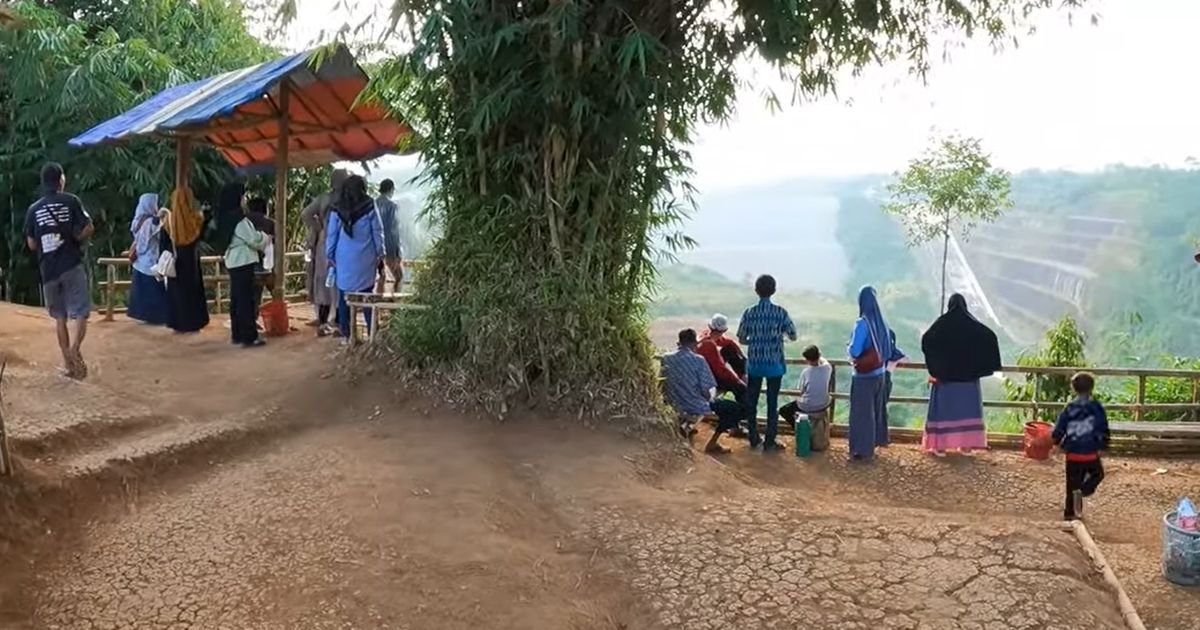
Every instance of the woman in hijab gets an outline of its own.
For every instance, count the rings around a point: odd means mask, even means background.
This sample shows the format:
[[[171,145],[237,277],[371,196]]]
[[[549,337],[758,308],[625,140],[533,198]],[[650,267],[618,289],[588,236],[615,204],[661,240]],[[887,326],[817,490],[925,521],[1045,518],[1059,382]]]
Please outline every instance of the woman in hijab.
[[[204,216],[197,206],[195,198],[189,189],[178,189],[172,193],[171,207],[160,236],[160,249],[173,252],[175,259],[175,277],[166,279],[169,307],[167,326],[180,333],[199,332],[210,322],[198,247],[204,224]]]
[[[302,220],[308,229],[307,247],[311,255],[306,271],[306,286],[308,295],[317,312],[317,319],[312,323],[318,327],[318,335],[322,336],[331,332],[328,322],[331,308],[337,301],[337,287],[326,287],[326,276],[329,266],[326,256],[327,227],[331,208],[335,205],[341,188],[349,173],[343,169],[333,171],[331,179],[331,190],[317,197],[302,212]]]
[[[224,259],[230,278],[230,317],[232,342],[248,348],[261,347],[265,343],[259,338],[257,328],[258,304],[255,300],[255,269],[260,262],[260,255],[270,241],[267,235],[259,231],[251,217],[244,214],[242,220],[235,225]],[[241,209],[243,197],[233,198],[233,194],[244,193],[244,188],[237,184],[230,184],[222,194],[221,202],[230,206],[220,209],[227,212],[234,204]]]
[[[127,313],[128,317],[153,325],[166,325],[169,315],[169,305],[166,287],[156,278],[153,269],[160,256],[159,233],[161,229],[158,196],[153,193],[146,193],[140,197],[131,222],[132,243],[131,247],[132,279]]]
[[[352,324],[344,295],[354,292],[373,293],[378,267],[385,253],[382,221],[373,201],[367,192],[366,182],[361,176],[352,175],[343,183],[338,200],[330,214],[326,232],[326,256],[329,264],[334,270],[338,292],[338,323],[343,337],[349,338]],[[363,310],[368,330],[371,324],[369,311]]]
[[[851,458],[867,460],[873,458],[875,446],[885,446],[888,442],[886,407],[887,363],[903,356],[895,347],[894,338],[880,310],[875,290],[868,285],[860,289],[859,298],[860,317],[856,323],[848,349],[848,353],[853,364],[854,374],[851,383],[849,425],[849,447]]]
[[[958,293],[949,299],[947,312],[937,319],[922,337],[922,346],[932,385],[923,441],[924,450],[943,457],[948,449],[957,449],[965,453],[988,447],[983,417],[982,397],[979,379],[999,371],[1001,364],[997,335],[969,313],[965,298]]]

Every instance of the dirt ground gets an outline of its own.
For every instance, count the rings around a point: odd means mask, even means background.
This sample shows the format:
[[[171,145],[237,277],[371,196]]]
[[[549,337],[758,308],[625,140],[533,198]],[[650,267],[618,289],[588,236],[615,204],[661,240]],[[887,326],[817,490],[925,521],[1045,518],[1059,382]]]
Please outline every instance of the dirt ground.
[[[965,459],[932,460],[907,447],[890,447],[870,466],[847,463],[843,444],[809,461],[738,450],[718,462],[657,438],[519,414],[502,426],[444,409],[380,377],[349,381],[336,373],[336,346],[300,332],[258,351],[231,347],[221,327],[187,337],[122,321],[94,325],[86,348],[94,376],[82,384],[55,375],[51,326],[38,312],[0,305],[0,351],[11,360],[4,387],[7,424],[22,465],[18,479],[0,482],[0,628],[463,629],[819,628],[1002,629],[1123,628],[1115,603],[1071,537],[1053,528],[1061,508],[1059,463],[1036,464],[999,451]],[[1192,462],[1111,459],[1106,483],[1088,511],[1088,523],[1150,628],[1192,630],[1200,616],[1200,594],[1171,587],[1158,575],[1161,513],[1182,494],[1200,489],[1200,466]]]

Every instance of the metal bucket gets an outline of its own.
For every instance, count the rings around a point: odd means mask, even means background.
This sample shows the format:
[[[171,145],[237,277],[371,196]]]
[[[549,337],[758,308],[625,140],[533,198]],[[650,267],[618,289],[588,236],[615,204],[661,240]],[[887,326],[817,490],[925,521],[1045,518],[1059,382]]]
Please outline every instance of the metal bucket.
[[[1170,582],[1183,586],[1200,586],[1200,532],[1187,531],[1175,526],[1176,512],[1172,511],[1163,516],[1163,576]]]

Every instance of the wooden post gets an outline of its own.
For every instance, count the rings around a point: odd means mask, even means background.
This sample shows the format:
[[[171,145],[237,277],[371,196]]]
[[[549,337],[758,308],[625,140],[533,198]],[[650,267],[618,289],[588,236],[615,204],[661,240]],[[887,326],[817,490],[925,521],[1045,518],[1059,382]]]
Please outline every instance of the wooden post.
[[[215,313],[220,314],[222,306],[222,293],[223,283],[221,278],[218,274],[215,285],[215,301],[214,305]]]
[[[185,189],[189,186],[190,166],[190,140],[184,136],[177,139],[176,156],[176,171],[175,175],[176,183],[176,189]]]
[[[1143,374],[1138,376],[1137,397],[1136,402],[1138,406],[1135,408],[1134,415],[1134,421],[1142,421],[1143,415],[1142,405],[1144,404],[1145,400],[1146,376]]]
[[[273,299],[283,303],[285,296],[285,280],[286,276],[285,261],[287,225],[287,181],[288,169],[290,86],[286,79],[279,84],[279,134],[276,158],[276,177],[275,200],[274,274]]]
[[[114,321],[114,298],[116,278],[116,269],[114,264],[107,264],[106,297],[105,295],[106,309],[105,321]]]
[[[1040,396],[1041,380],[1041,376],[1037,373],[1033,374],[1034,386],[1032,397],[1033,408],[1032,409],[1032,421],[1037,421],[1040,419],[1039,412],[1039,406],[1038,404]]]
[[[831,371],[829,387],[830,394],[829,417],[828,423],[832,425],[835,421],[836,415],[836,397],[832,396],[837,392],[837,366],[831,366]]]
[[[1192,392],[1191,401],[1194,406],[1200,399],[1200,380],[1193,378],[1191,382],[1192,386]],[[1196,421],[1198,417],[1197,410],[1193,409],[1191,412],[1190,417],[1192,421]]]

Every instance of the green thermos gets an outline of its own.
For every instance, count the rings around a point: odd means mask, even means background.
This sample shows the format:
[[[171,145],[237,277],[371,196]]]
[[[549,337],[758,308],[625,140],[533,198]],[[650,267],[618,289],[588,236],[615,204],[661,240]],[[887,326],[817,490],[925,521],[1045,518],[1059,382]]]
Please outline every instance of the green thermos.
[[[811,423],[807,417],[801,417],[797,419],[795,426],[795,453],[797,457],[808,457],[811,453]]]

